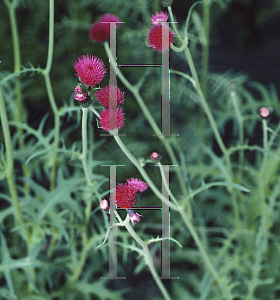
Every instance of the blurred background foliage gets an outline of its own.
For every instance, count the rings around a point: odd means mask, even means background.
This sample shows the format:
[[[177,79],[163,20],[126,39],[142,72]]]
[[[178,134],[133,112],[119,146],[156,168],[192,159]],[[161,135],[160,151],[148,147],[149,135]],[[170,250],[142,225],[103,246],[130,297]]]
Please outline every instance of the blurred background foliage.
[[[274,114],[270,122],[277,124],[279,120],[279,104],[277,95],[280,91],[280,62],[279,57],[280,35],[280,6],[278,0],[217,0],[213,5],[211,13],[209,76],[208,82],[209,86],[208,100],[227,146],[233,145],[237,137],[237,126],[233,110],[229,98],[230,92],[234,89],[242,95],[241,112],[256,117],[246,124],[245,137],[253,144],[261,144],[260,129],[256,114],[260,105],[274,106]],[[161,64],[161,54],[146,47],[146,38],[150,25],[150,16],[157,11],[163,10],[160,0],[70,0],[55,0],[55,44],[51,79],[58,108],[67,105],[79,105],[71,98],[77,82],[74,72],[73,63],[80,55],[89,54],[102,58],[109,72],[109,62],[102,45],[91,41],[88,32],[93,22],[98,21],[101,14],[108,13],[116,14],[124,23],[117,31],[117,44],[118,64],[140,64],[136,67],[122,67],[122,71],[131,83],[136,84],[144,75],[146,79],[141,91],[144,100],[159,127],[161,123],[160,103],[161,73],[160,68],[139,66],[143,64]],[[203,111],[200,109],[199,100],[191,85],[183,78],[171,75],[171,133],[180,133],[179,137],[174,139],[173,144],[177,151],[178,159],[183,168],[186,182],[193,188],[200,186],[202,180],[206,181],[223,179],[218,147],[213,140],[213,136]],[[23,66],[28,67],[29,63],[35,66],[45,67],[47,58],[48,38],[48,1],[37,1],[19,1],[17,12]],[[126,134],[123,141],[136,158],[147,157],[155,150],[162,154],[162,164],[171,164],[168,156],[150,128],[135,100],[122,84],[118,82],[119,87],[125,92],[125,125],[120,132]],[[172,229],[171,236],[175,236],[185,248],[176,252],[171,261],[173,276],[179,276],[194,295],[198,295],[197,278],[189,275],[202,276],[201,262],[195,244],[180,222],[171,215]],[[218,188],[201,196],[194,206],[195,221],[202,236],[206,236],[205,227],[230,227],[232,223],[232,211],[226,200],[224,190]],[[30,126],[37,129],[44,116],[51,110],[42,76],[36,73],[31,77],[27,74],[22,77],[22,83],[24,102],[27,109],[27,121]],[[127,165],[118,169],[118,183],[130,177],[140,177],[138,172],[124,156],[113,139],[100,137],[101,129],[97,129],[95,118],[93,116],[91,132],[96,143],[104,138],[104,142],[96,149],[94,160]],[[150,275],[134,275],[136,255],[127,257],[128,261],[124,266],[124,273],[130,275],[129,280],[123,284],[129,287],[138,286],[126,299],[156,299],[157,291]],[[13,71],[12,42],[8,15],[3,0],[0,4],[1,29],[0,34],[0,68],[1,76]],[[160,235],[161,213],[146,211],[139,230],[139,236]],[[75,142],[81,142],[80,119],[76,113],[69,118],[63,118],[62,131],[77,123],[65,141],[67,149]],[[190,7],[196,1],[174,0],[172,8],[181,33],[184,29],[183,25]],[[192,21],[190,29],[190,46],[199,70],[201,53],[196,24]],[[181,54],[170,51],[170,63],[172,69],[188,72],[188,66]],[[102,272],[103,265],[96,258],[96,272],[87,270],[81,290],[92,290],[105,287],[89,287],[86,280]],[[141,199],[141,206],[158,206],[158,202],[149,190]],[[218,239],[225,236],[221,231],[213,233],[211,252],[216,253],[220,245]],[[147,164],[148,172],[159,188],[161,181],[157,168]],[[175,176],[171,173],[171,188],[180,200],[180,195]],[[166,283],[168,288],[175,287],[179,297],[187,292],[179,292],[182,288],[181,283]],[[241,244],[234,244],[234,234],[227,245],[222,244],[226,252]],[[47,118],[46,133],[53,125],[53,118],[51,114]],[[246,158],[253,164],[259,157],[249,153]],[[98,167],[98,173],[108,177],[108,169]],[[109,73],[100,85],[105,86],[109,81]],[[249,79],[259,81],[264,85],[249,83]],[[99,192],[107,191],[107,181]],[[114,290],[119,287],[117,283],[111,283]],[[64,284],[64,280],[58,279],[57,285]],[[249,189],[251,183],[249,177],[246,183]],[[238,279],[238,271],[231,276]],[[232,258],[237,260],[238,250]],[[61,246],[61,254],[67,251]],[[95,101],[96,109],[100,108]],[[97,258],[102,259],[101,253]]]

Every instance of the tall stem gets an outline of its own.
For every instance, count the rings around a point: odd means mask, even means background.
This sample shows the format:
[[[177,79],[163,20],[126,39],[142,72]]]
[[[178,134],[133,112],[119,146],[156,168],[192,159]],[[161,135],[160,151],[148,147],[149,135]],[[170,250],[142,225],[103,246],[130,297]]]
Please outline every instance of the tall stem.
[[[21,226],[23,231],[24,236],[29,250],[31,243],[31,238],[30,234],[25,225],[25,224],[20,206],[19,200],[16,188],[15,180],[14,175],[14,163],[12,143],[10,133],[4,100],[2,92],[1,85],[0,86],[0,109],[1,123],[4,137],[4,141],[6,152],[6,175],[9,189],[11,196],[12,201],[15,208],[17,220]]]
[[[141,96],[139,93],[139,90],[137,86],[134,86],[130,84],[130,83],[121,72],[120,68],[116,67],[117,76],[131,93],[132,93],[144,114],[151,126],[153,130],[163,144],[166,149],[169,156],[173,165],[179,165],[175,169],[178,179],[183,195],[187,195],[188,194],[182,171],[174,152],[168,140],[161,134],[161,130],[160,129],[155,122],[152,115],[150,113]],[[104,47],[108,57],[114,61],[114,57],[113,57],[109,48],[108,42],[104,42]],[[111,64],[114,66],[117,64]]]
[[[203,246],[203,245],[193,226],[191,222],[187,217],[183,209],[182,208],[179,212],[181,216],[181,217],[189,231],[195,242],[202,256],[202,257],[206,264],[208,268],[212,274],[219,285],[225,296],[227,296],[231,299],[230,294],[228,295],[228,291],[225,287],[225,283],[221,277],[219,275],[211,262],[211,261]]]
[[[206,100],[203,92],[201,88],[200,82],[197,74],[195,66],[193,61],[192,56],[188,47],[185,48],[185,53],[190,69],[192,76],[195,81],[195,87],[198,94],[200,98],[203,109],[207,117],[213,132],[216,140],[225,158],[226,165],[229,173],[231,183],[232,181],[233,183],[233,176],[230,158],[230,156],[225,146],[221,136],[214,118],[210,108]],[[239,211],[235,190],[231,189],[232,198],[234,214],[237,227],[237,229],[241,227],[239,215]]]
[[[204,94],[205,98],[207,98],[207,83],[208,71],[209,51],[209,43],[210,23],[210,1],[208,0],[203,0],[202,6],[203,8],[203,27],[204,37],[202,47],[201,69],[201,87]]]
[[[125,227],[130,234],[141,247],[142,247],[145,258],[146,263],[153,277],[165,300],[171,300],[171,298],[168,292],[163,284],[161,279],[160,279],[158,274],[154,266],[153,260],[152,258],[149,250],[146,243],[139,237],[130,224],[130,219],[128,213],[125,220],[123,222],[120,217],[116,211],[116,215],[121,224],[121,225],[125,226]]]
[[[154,193],[160,200],[165,201],[164,197],[162,197],[162,194],[154,184],[144,169],[131,153],[126,147],[118,136],[114,136],[115,139],[119,146],[123,152],[127,157],[134,165],[139,171]],[[176,205],[168,201],[167,202],[166,204],[169,205],[172,209],[176,210]]]
[[[21,56],[19,36],[18,29],[16,14],[16,8],[14,4],[9,2],[10,1],[5,0],[5,3],[8,9],[10,22],[12,39],[14,59],[14,73],[20,72],[21,62]],[[16,108],[15,120],[19,123],[24,123],[24,117],[26,116],[26,112],[25,108],[23,104],[23,100],[21,86],[21,81],[18,75],[15,79],[16,104]],[[17,131],[19,143],[19,149],[23,149],[25,145],[23,137],[23,130],[21,127],[17,127]],[[24,177],[30,177],[30,170],[28,166],[23,162],[22,167]],[[24,188],[27,193],[29,193],[30,189],[29,185],[26,183],[24,183]]]
[[[260,170],[259,179],[259,186],[260,200],[262,207],[264,213],[265,211],[266,204],[265,200],[266,196],[265,197],[266,182],[264,179],[265,177],[268,160],[268,156],[267,151],[269,150],[268,145],[268,133],[267,122],[266,120],[262,120],[263,130],[263,144],[264,154]]]
[[[49,3],[49,35],[48,54],[46,67],[43,72],[45,80],[48,96],[54,116],[54,125],[55,131],[53,144],[54,150],[58,150],[59,138],[59,129],[60,117],[58,109],[54,98],[53,91],[50,78],[50,73],[52,65],[53,54],[54,44],[54,0],[50,0]],[[51,172],[50,185],[50,191],[53,191],[55,187],[56,167],[57,153],[55,152],[53,159]]]

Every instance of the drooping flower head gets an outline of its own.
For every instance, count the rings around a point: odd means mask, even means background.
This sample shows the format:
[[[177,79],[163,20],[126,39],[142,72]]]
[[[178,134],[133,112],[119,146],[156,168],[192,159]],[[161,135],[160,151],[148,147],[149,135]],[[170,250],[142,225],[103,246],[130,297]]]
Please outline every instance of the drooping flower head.
[[[173,36],[174,38],[175,34],[176,33],[171,33],[171,31],[169,27],[165,25],[159,23],[152,26],[148,34],[148,38],[147,42],[149,46],[151,46],[154,51],[160,51],[158,52],[167,51],[174,42]]]
[[[121,92],[119,88],[118,87],[110,86],[105,86],[105,87],[100,89],[95,92],[95,96],[102,106],[109,108],[110,92],[111,94],[111,101],[117,105],[123,104],[124,100],[124,92]]]
[[[96,85],[100,83],[104,77],[106,73],[106,69],[102,60],[98,58],[91,55],[82,55],[84,56],[78,58],[78,61],[75,61],[74,64],[75,71],[77,72],[76,76],[79,78],[80,82],[91,87],[92,88]]]
[[[124,124],[124,114],[121,108],[117,107],[116,109],[108,109],[106,108],[100,113],[99,122],[104,131],[111,131],[115,129],[120,129]]]
[[[120,23],[117,22],[121,22],[119,18],[116,16],[112,14],[105,14],[103,15],[102,15],[99,22],[97,22],[93,23],[91,28],[89,32],[90,38],[95,42],[103,43],[105,41],[109,39],[110,35],[110,24],[108,23],[103,23],[106,22],[116,22],[116,27],[118,28],[120,27]]]
[[[137,195],[141,194],[143,192],[148,188],[148,184],[136,178],[131,178],[126,180],[126,183],[121,183],[117,185],[116,190],[116,196],[117,206],[120,208],[130,209],[134,207],[135,204],[138,199]]]
[[[163,12],[158,13],[160,12],[156,12],[156,13],[154,16],[153,14],[151,18],[150,18],[153,24],[157,24],[161,22],[165,22],[167,21],[169,16],[168,13],[161,11]]]
[[[125,183],[121,183],[116,186],[116,204],[117,208],[126,209],[129,216],[133,225],[137,222],[140,222],[140,217],[141,215],[136,212],[133,208],[137,200],[138,202],[140,195],[140,194],[148,188],[148,184],[136,178],[129,178],[131,179],[127,179]],[[100,204],[101,208],[103,209],[107,209],[108,207],[108,202],[104,197]]]
[[[131,178],[126,180],[128,185],[136,189],[137,193],[141,193],[145,191],[148,188],[148,184],[136,178]]]
[[[129,216],[133,225],[134,225],[138,222],[140,222],[140,216],[143,216],[139,214],[135,211],[133,210],[127,210]]]

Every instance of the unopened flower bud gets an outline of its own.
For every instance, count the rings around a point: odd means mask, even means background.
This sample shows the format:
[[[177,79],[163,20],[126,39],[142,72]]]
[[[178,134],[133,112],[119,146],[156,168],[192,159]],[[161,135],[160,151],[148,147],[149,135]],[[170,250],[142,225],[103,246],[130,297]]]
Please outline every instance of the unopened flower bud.
[[[259,110],[259,114],[261,118],[265,119],[269,117],[269,115],[270,117],[273,110],[271,107],[261,107]]]
[[[109,207],[108,201],[104,198],[103,199],[100,203],[100,206],[103,210],[108,211]]]
[[[171,6],[173,4],[173,0],[162,0],[162,6],[165,7]]]
[[[152,152],[150,156],[152,160],[157,160],[159,158],[159,154],[157,152],[153,152],[153,154]]]

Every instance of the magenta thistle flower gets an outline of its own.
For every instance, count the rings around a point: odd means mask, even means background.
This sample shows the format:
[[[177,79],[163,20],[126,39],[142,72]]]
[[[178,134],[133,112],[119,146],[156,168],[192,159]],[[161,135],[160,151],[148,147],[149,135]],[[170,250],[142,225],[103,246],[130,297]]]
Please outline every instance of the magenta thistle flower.
[[[158,13],[160,12],[156,12],[156,13],[154,16],[153,14],[151,18],[150,18],[153,24],[156,24],[162,22],[166,22],[169,16],[168,13],[166,13],[162,11],[163,12]]]
[[[174,38],[175,34],[176,33],[171,33],[171,31],[169,27],[165,25],[158,23],[160,24],[153,25],[150,29],[149,33],[148,34],[148,45],[152,47],[154,49],[153,50],[161,52],[163,51],[167,51],[174,42],[173,36]],[[168,38],[169,39],[165,39],[165,36],[167,32]]]
[[[116,27],[119,28],[121,24],[118,22],[121,22],[119,18],[116,15],[112,14],[108,14],[110,13],[106,14],[105,14],[100,17],[100,22],[116,22]]]
[[[136,178],[129,178],[131,179],[127,179],[126,181],[129,186],[134,187],[137,191],[137,193],[141,193],[145,191],[148,187],[148,184]]]
[[[102,106],[109,108],[109,102],[110,92],[111,90],[111,95],[112,99],[111,100],[113,104],[117,103],[117,106],[124,103],[124,92],[121,92],[119,88],[118,87],[110,86],[105,86],[105,87],[100,89],[95,92],[95,96]]]
[[[92,88],[96,85],[100,83],[104,77],[106,73],[106,69],[102,60],[98,58],[91,55],[82,55],[84,56],[78,58],[78,61],[75,61],[74,64],[75,71],[77,72],[76,76],[78,77],[80,81],[86,85],[90,86]]]
[[[101,43],[109,39],[110,35],[110,24],[108,23],[102,23],[105,22],[120,22],[120,19],[116,16],[112,14],[103,14],[105,15],[101,16],[100,21],[98,22],[93,23],[91,28],[89,32],[90,37],[93,41]],[[120,23],[116,23],[116,24],[117,29],[120,25]]]
[[[139,200],[140,194],[148,188],[148,184],[136,178],[129,178],[131,179],[127,179],[125,183],[121,183],[116,186],[116,203],[117,207],[122,209],[126,209],[129,216],[133,225],[137,222],[140,222],[140,217],[141,215],[137,213],[133,210],[133,208],[137,200]],[[101,208],[107,211],[108,209],[108,202],[104,197],[100,204]]]
[[[120,129],[124,124],[124,114],[121,108],[111,109],[110,110],[106,108],[105,110],[101,111],[99,119],[100,124],[102,128],[106,131],[110,131],[116,129]]]
[[[148,187],[147,183],[144,182],[136,178],[131,178],[126,180],[126,183],[121,183],[117,185],[116,192],[116,196],[117,206],[120,208],[124,208],[128,209],[133,208],[137,199],[141,193],[147,189]]]
[[[138,222],[140,222],[140,216],[143,216],[139,214],[133,210],[127,210],[129,216],[133,225],[134,225]]]
[[[118,208],[128,209],[134,207],[136,200],[136,195],[137,191],[134,187],[129,185],[126,183],[121,183],[117,185],[116,194],[116,200]]]

